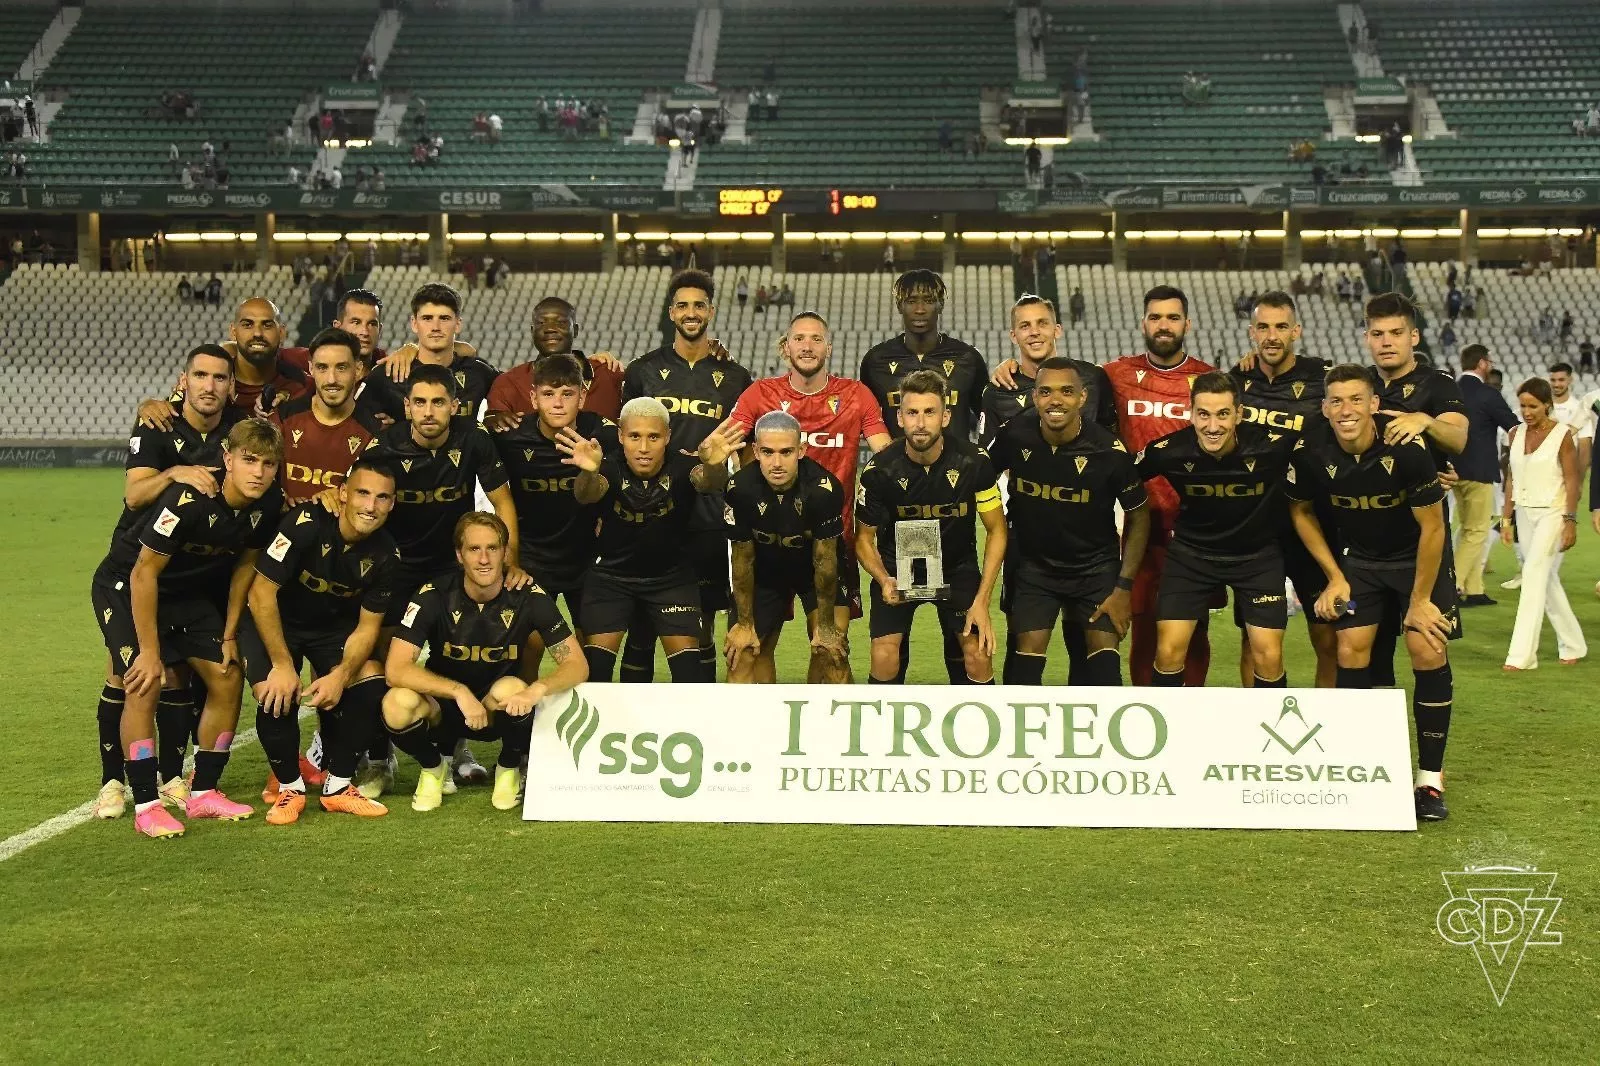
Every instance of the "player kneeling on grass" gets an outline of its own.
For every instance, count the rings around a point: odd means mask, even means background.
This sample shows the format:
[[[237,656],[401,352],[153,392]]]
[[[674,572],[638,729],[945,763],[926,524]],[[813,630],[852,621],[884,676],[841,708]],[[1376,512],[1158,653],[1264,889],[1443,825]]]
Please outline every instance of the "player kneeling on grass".
[[[536,584],[515,590],[505,585],[509,531],[496,514],[472,511],[458,520],[453,536],[462,572],[422,585],[408,602],[386,656],[385,673],[390,689],[381,702],[384,722],[397,747],[416,759],[422,769],[412,803],[414,811],[434,811],[455,786],[441,752],[452,752],[460,739],[501,741],[491,801],[498,810],[511,810],[517,807],[536,705],[547,696],[566,692],[589,677],[582,649],[554,601]],[[540,649],[548,649],[556,668],[544,678],[537,677]],[[417,662],[424,645],[429,648],[428,667]]]
[[[137,531],[128,531],[139,546],[127,580],[128,600],[105,604],[113,623],[126,610],[132,638],[114,651],[126,666],[123,677],[127,695],[120,729],[136,806],[135,830],[154,839],[182,835],[185,827],[164,810],[157,792],[154,734],[156,706],[166,663],[187,662],[206,687],[206,699],[199,725],[194,777],[185,805],[186,817],[237,820],[250,816],[252,808],[227,798],[216,786],[227,763],[240,709],[243,684],[236,637],[258,554],[271,538],[283,501],[275,480],[283,449],[279,430],[263,420],[247,419],[232,427],[224,446],[225,475],[216,496],[206,496],[178,483],[168,488],[150,509]],[[119,538],[112,555],[133,549],[127,538]]]
[[[1293,440],[1280,431],[1242,421],[1239,384],[1225,373],[1199,374],[1190,388],[1191,425],[1155,440],[1137,457],[1138,472],[1146,480],[1163,476],[1179,496],[1179,509],[1160,582],[1157,610],[1157,648],[1153,680],[1155,686],[1182,687],[1189,644],[1216,596],[1227,588],[1241,605],[1258,687],[1287,687],[1283,658],[1283,637],[1287,622],[1284,563],[1278,537],[1288,509],[1283,489]]]
[[[966,683],[981,685],[993,684],[994,633],[988,606],[1006,552],[1007,530],[995,473],[987,453],[948,431],[947,380],[935,370],[916,370],[902,378],[897,416],[905,435],[881,451],[863,469],[857,491],[856,547],[861,567],[874,579],[869,632],[872,640],[870,684],[904,683],[905,668],[899,651],[909,634],[918,602],[907,601],[897,582],[912,586],[913,574],[897,575],[896,522],[904,520],[937,520],[944,582],[949,586],[948,597],[935,603],[941,629],[960,643]],[[976,520],[981,518],[987,535],[981,569],[976,554]]]
[[[1460,625],[1455,576],[1445,552],[1447,539],[1438,469],[1422,437],[1391,444],[1386,438],[1391,419],[1378,415],[1380,402],[1370,370],[1349,363],[1333,367],[1327,375],[1323,409],[1328,423],[1314,427],[1294,449],[1289,490],[1297,530],[1330,579],[1315,607],[1318,616],[1333,622],[1337,630],[1338,688],[1371,689],[1374,645],[1385,613],[1402,613],[1405,642],[1415,677],[1413,701],[1418,760],[1414,792],[1416,818],[1428,822],[1449,816],[1443,797],[1442,767],[1453,705],[1453,678],[1446,645]],[[1312,507],[1319,499],[1332,510],[1342,566],[1329,570],[1333,558],[1317,527]]]
[[[594,564],[584,578],[579,621],[592,680],[611,682],[618,649],[637,610],[651,613],[675,683],[715,682],[714,662],[706,665],[700,654],[702,608],[699,585],[686,547],[698,495],[719,493],[727,486],[727,460],[743,446],[744,435],[729,422],[722,422],[699,443],[696,457],[669,453],[669,415],[659,399],[641,396],[625,403],[618,423],[622,459],[604,456],[599,440],[583,438],[572,426],[562,430],[554,442],[580,472],[572,490],[580,505],[598,505],[600,528]]]
[[[732,548],[732,591],[736,618],[729,628],[725,643],[730,683],[770,683],[776,680],[774,653],[783,622],[798,594],[804,607],[811,644],[807,683],[851,683],[848,655],[849,591],[841,587],[844,490],[821,465],[807,458],[800,423],[788,413],[773,411],[762,415],[754,424],[755,465],[743,467],[732,479],[725,495],[725,516]]]
[[[363,796],[352,784],[359,758],[375,736],[384,690],[381,666],[372,658],[400,560],[394,540],[382,528],[395,503],[395,476],[387,467],[365,458],[356,461],[336,491],[340,510],[334,515],[312,500],[285,515],[272,541],[259,558],[249,596],[250,615],[241,627],[240,644],[245,674],[257,703],[257,732],[278,785],[262,796],[272,806],[265,818],[270,825],[294,824],[305,807],[306,783],[299,768],[300,663],[310,660],[315,677],[303,696],[318,712],[326,772],[320,801],[324,810],[373,817],[386,814],[385,806]]]

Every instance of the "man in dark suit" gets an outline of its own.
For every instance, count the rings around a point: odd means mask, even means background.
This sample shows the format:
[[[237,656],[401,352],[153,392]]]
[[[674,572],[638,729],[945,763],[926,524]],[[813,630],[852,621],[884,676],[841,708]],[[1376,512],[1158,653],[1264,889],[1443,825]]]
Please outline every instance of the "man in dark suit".
[[[1460,355],[1461,374],[1459,385],[1468,416],[1467,446],[1453,461],[1459,479],[1453,489],[1460,517],[1460,541],[1455,553],[1461,607],[1491,605],[1496,602],[1485,594],[1483,584],[1487,537],[1495,508],[1495,486],[1501,479],[1497,430],[1508,430],[1519,423],[1501,393],[1486,383],[1493,367],[1488,350],[1481,344],[1468,345]]]

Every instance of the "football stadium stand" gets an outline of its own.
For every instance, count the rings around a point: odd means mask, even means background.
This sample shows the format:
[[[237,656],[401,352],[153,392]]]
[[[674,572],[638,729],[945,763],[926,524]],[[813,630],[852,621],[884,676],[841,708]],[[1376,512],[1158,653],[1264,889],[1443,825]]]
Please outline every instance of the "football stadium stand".
[[[1600,141],[1576,136],[1571,123],[1600,100],[1600,27],[1594,4],[1583,0],[1541,0],[1532,3],[1427,5],[1367,2],[1363,8],[1378,27],[1377,44],[1387,73],[1430,86],[1444,118],[1457,137],[1416,142],[1412,147],[1425,180],[1541,176],[1551,178],[1600,176]]]
[[[20,7],[0,9],[0,77],[8,78],[19,70],[39,39],[54,14],[48,7]]]
[[[181,160],[200,161],[202,144],[208,141],[226,158],[234,187],[282,184],[291,160],[307,170],[316,150],[303,145],[292,155],[273,150],[269,138],[282,132],[306,93],[349,78],[373,24],[371,15],[331,12],[307,19],[290,12],[181,10],[156,18],[149,11],[91,7],[41,77],[42,87],[67,93],[67,99],[51,126],[49,143],[29,148],[33,177],[42,183],[178,183],[177,168],[169,159],[169,145],[177,144]],[[161,107],[160,96],[170,89],[191,91],[198,109],[195,119],[176,117]]]

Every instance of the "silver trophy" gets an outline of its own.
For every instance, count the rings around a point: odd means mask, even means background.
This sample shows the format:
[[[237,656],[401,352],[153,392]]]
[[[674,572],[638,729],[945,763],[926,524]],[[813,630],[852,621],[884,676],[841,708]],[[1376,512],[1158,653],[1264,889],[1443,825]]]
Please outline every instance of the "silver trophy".
[[[896,587],[907,601],[924,602],[948,598],[952,588],[944,581],[940,521],[929,519],[899,521],[895,523],[896,568]]]

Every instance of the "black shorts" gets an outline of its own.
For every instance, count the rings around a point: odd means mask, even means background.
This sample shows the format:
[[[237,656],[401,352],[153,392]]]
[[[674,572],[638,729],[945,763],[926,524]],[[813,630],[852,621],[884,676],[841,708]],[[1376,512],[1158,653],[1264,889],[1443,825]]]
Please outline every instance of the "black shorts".
[[[1336,628],[1347,629],[1378,625],[1386,613],[1392,612],[1395,617],[1403,618],[1409,605],[1415,569],[1408,567],[1374,566],[1346,557],[1343,572],[1350,587],[1354,608],[1335,622]],[[1462,633],[1454,571],[1447,561],[1441,565],[1429,598],[1452,625],[1451,639],[1459,639]]]
[[[760,639],[765,640],[780,629],[784,622],[794,617],[793,600],[798,596],[807,615],[816,610],[817,600],[813,575],[796,573],[763,574],[758,568],[755,577],[753,612],[755,630]],[[835,606],[850,608],[853,618],[861,614],[858,573],[853,560],[848,560],[848,573],[841,567],[835,592]],[[730,605],[730,622],[738,621],[736,609]]]
[[[158,598],[157,633],[164,665],[176,665],[192,658],[220,664],[223,660],[221,645],[227,603],[202,594],[181,595],[164,592]],[[104,642],[113,659],[113,669],[120,675],[138,654],[138,642],[131,609],[131,590],[128,577],[102,568],[97,571],[91,586],[91,600]]]
[[[1283,556],[1285,575],[1296,594],[1309,624],[1323,624],[1323,620],[1315,614],[1314,604],[1326,588],[1327,578],[1298,537],[1291,534],[1281,539],[1279,545]],[[1240,600],[1235,596],[1233,608],[1234,624],[1242,628],[1244,624]]]
[[[441,715],[441,722],[449,725],[449,733],[455,737],[477,741],[500,741],[504,739],[504,722],[515,721],[502,711],[490,711],[487,726],[478,730],[467,726],[459,706],[454,700],[438,699]],[[487,698],[487,690],[482,694],[476,694],[480,701]],[[530,727],[533,715],[529,715]]]
[[[1058,615],[1063,616],[1067,624],[1083,629],[1091,629],[1116,634],[1116,629],[1110,618],[1104,615],[1091,622],[1090,618],[1114,589],[1121,565],[1112,564],[1100,570],[1078,575],[1061,573],[1047,567],[1019,559],[1006,562],[1004,595],[1009,632],[1018,633],[1054,630]]]
[[[708,614],[728,609],[731,601],[730,588],[729,542],[723,529],[710,530],[694,530],[689,533],[685,547],[687,558],[697,584],[701,610]]]
[[[395,572],[390,600],[381,626],[386,629],[396,628],[400,625],[408,604],[420,586],[430,581],[437,583],[461,572],[456,564],[444,566],[410,564],[402,562]]]
[[[981,581],[981,574],[976,568],[968,569],[964,568],[946,573],[946,580],[952,589],[948,599],[933,601],[937,611],[941,630],[947,634],[961,633],[965,623],[965,614],[972,604]],[[871,588],[869,634],[872,639],[892,634],[909,635],[916,608],[922,604],[915,602],[903,602],[892,605],[883,602],[880,586],[874,581]]]
[[[628,631],[638,608],[651,615],[655,636],[688,636],[699,638],[702,614],[694,573],[681,567],[663,578],[633,578],[592,570],[586,575],[578,618],[578,627],[585,635]]]
[[[1227,559],[1205,558],[1175,542],[1168,549],[1165,567],[1161,575],[1157,604],[1157,620],[1178,620],[1201,621],[1208,618],[1212,603],[1220,590],[1231,589],[1239,609],[1237,616],[1244,624],[1258,628],[1284,630],[1287,624],[1287,608],[1283,560],[1276,543],[1253,555]]]
[[[342,662],[346,636],[330,632],[298,631],[292,632],[285,626],[285,638],[297,675],[301,670],[304,662],[309,661],[315,678],[324,676]],[[271,668],[270,656],[252,619],[247,611],[241,621],[239,631],[239,649],[247,684],[252,687],[266,680]]]

